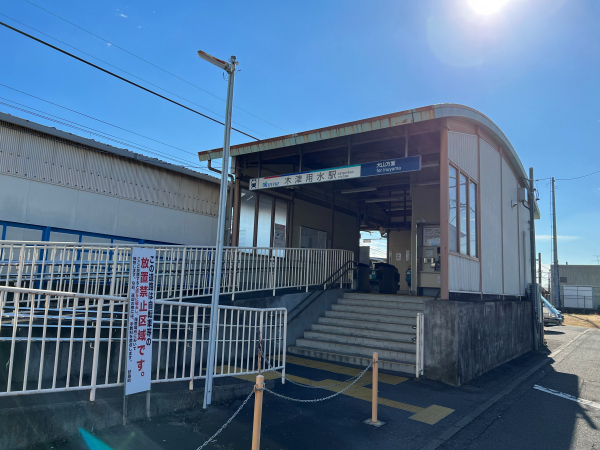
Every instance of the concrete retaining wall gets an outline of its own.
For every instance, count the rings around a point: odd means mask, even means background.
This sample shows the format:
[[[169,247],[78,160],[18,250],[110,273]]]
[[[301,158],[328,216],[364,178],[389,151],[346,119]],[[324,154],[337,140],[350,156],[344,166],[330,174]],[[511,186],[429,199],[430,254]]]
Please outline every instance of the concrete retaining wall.
[[[531,303],[526,301],[462,302],[458,301],[431,300],[425,302],[424,309],[425,326],[424,335],[424,375],[428,378],[457,386],[463,384],[496,367],[525,353],[532,349]]]
[[[122,424],[123,406],[123,388],[99,389],[96,402],[88,402],[89,391],[31,395],[0,398],[0,449],[6,450],[21,449],[78,434],[80,429],[90,432]],[[204,380],[197,380],[193,391],[188,391],[188,382],[177,382],[152,385],[150,417],[156,417],[176,411],[202,406],[204,391]],[[244,398],[252,391],[253,383],[234,378],[215,379],[212,401],[213,404],[238,398]],[[144,393],[128,396],[128,422],[146,420],[146,397]],[[272,389],[276,380],[265,380],[267,387]]]

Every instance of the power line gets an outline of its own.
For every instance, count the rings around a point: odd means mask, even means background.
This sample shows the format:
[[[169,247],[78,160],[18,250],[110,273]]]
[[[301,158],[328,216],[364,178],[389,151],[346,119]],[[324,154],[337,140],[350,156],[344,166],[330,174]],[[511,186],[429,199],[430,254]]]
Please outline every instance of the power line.
[[[28,0],[23,0],[28,3],[68,23],[93,36],[119,49],[144,62],[198,89],[222,101],[226,100],[173,73],[129,51],[122,47],[66,19],[32,2]],[[234,107],[262,121],[287,133],[291,133],[290,132],[246,110],[238,106],[234,105]]]
[[[224,125],[224,123],[169,98],[147,88],[99,66],[88,61],[51,44],[22,31],[3,22],[0,22],[1,25],[16,32],[62,53],[101,71],[154,95],[208,119],[219,124]],[[258,141],[259,139],[231,126],[231,129]]]
[[[138,133],[121,127],[91,116],[74,110],[50,101],[41,98],[36,96],[0,83],[0,86],[4,87],[36,99],[72,112],[94,120],[108,125],[122,130],[167,146],[176,149],[194,156],[198,155],[197,154],[163,142]]]
[[[122,72],[170,94],[197,106],[204,110],[205,110],[220,117],[224,117],[223,115],[207,108],[195,102],[166,89],[131,73],[97,57],[50,35],[39,30],[24,23],[5,14],[0,12],[0,15],[9,18],[9,19],[35,31],[56,41],[101,62]],[[259,132],[241,124],[239,122],[233,121],[236,124],[251,131],[266,137],[265,135]]]
[[[203,167],[195,165],[183,159],[166,154],[115,136],[69,120],[13,101],[2,97],[0,99],[22,106],[21,107],[15,106],[11,104],[0,101],[1,104],[41,118],[73,128],[83,132],[93,134],[102,138],[127,146],[136,148],[143,151],[173,160],[179,164],[184,164],[185,167],[192,167],[198,169],[204,169]]]
[[[570,178],[555,178],[555,181],[568,181],[575,180],[583,178],[596,174],[600,173],[600,170],[593,172],[588,174],[576,177]],[[549,178],[544,178],[536,180],[537,181],[548,180],[553,178],[551,177],[547,177]]]

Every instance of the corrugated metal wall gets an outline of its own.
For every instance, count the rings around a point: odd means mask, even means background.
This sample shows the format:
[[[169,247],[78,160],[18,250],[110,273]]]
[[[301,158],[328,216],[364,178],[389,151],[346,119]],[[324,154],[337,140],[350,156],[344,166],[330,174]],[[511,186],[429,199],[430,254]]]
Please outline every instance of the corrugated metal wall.
[[[457,165],[471,177],[475,180],[478,180],[479,162],[477,140],[478,136],[463,133],[453,132],[448,132],[448,158]]]
[[[520,289],[519,281],[520,273],[520,261],[519,257],[520,249],[519,225],[518,220],[518,207],[512,205],[518,205],[517,186],[517,181],[507,162],[503,159],[502,164],[502,201],[503,247],[504,281],[504,295],[520,295]]]
[[[86,232],[181,244],[215,245],[219,189],[218,184],[173,172],[125,158],[71,145],[67,143],[0,126],[0,220]]]
[[[217,184],[138,162],[127,158],[107,154],[73,145],[54,139],[49,139],[2,126],[0,126],[0,171],[6,174],[67,187],[190,212],[212,216],[217,214],[219,189]]]
[[[480,139],[480,145],[482,178],[480,184],[481,208],[481,242],[480,257],[482,261],[482,288],[484,294],[503,294],[502,272],[503,268],[502,255],[502,214],[501,195],[502,189],[501,166],[502,160],[498,151],[483,139]]]
[[[455,255],[451,254],[449,256],[449,291],[474,292],[480,292],[480,265],[479,261],[473,260]]]

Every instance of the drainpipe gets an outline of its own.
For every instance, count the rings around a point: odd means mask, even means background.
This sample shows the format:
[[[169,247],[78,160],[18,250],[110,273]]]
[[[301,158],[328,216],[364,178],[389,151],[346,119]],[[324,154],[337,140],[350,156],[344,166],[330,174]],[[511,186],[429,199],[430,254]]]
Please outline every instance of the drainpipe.
[[[209,159],[207,162],[207,168],[212,171],[219,174],[222,174],[222,171],[213,167],[212,166],[212,161]],[[232,173],[228,174],[231,179],[231,181],[234,181],[234,177]]]

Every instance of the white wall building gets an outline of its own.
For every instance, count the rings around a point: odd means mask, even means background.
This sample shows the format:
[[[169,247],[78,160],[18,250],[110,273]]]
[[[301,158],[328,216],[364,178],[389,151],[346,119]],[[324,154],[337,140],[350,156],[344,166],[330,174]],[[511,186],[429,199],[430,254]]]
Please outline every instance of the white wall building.
[[[0,112],[0,238],[6,240],[114,243],[160,243],[198,245],[215,245],[220,181],[214,177],[38,124]]]

